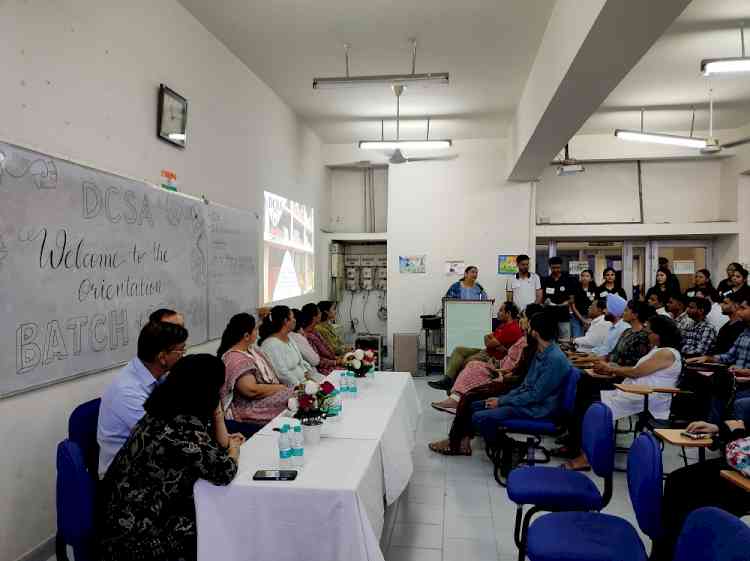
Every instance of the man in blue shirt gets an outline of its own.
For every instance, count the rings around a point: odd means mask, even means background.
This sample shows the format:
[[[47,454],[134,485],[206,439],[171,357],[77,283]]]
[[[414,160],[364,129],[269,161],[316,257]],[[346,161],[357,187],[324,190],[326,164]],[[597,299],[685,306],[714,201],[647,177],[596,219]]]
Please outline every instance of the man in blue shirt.
[[[184,355],[188,333],[184,327],[174,323],[149,321],[140,332],[137,345],[137,357],[131,360],[119,373],[103,394],[99,414],[97,432],[97,440],[100,448],[98,475],[102,478],[112,461],[129,437],[133,428],[144,415],[143,405],[154,389],[177,361]]]
[[[536,340],[538,345],[536,354],[532,360],[527,374],[522,384],[501,397],[476,402],[472,406],[475,411],[472,417],[473,427],[490,443],[496,443],[497,429],[504,420],[511,418],[544,418],[553,417],[561,412],[563,395],[564,383],[571,366],[568,360],[555,342],[557,331],[557,317],[546,311],[533,316],[530,321],[530,333]]]

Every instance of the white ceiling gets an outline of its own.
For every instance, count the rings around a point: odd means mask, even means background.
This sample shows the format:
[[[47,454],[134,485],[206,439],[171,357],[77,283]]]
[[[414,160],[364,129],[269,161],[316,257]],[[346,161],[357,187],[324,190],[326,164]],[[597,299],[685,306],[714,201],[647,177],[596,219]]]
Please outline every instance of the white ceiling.
[[[690,127],[692,106],[696,106],[696,131],[705,131],[708,127],[708,93],[711,86],[714,92],[714,129],[735,129],[750,122],[750,75],[739,75],[708,79],[700,74],[700,61],[705,58],[714,58],[740,56],[739,23],[744,20],[750,25],[750,0],[693,0],[683,13],[606,99],[597,113],[591,116],[582,128],[580,133],[612,133],[615,128],[640,128],[640,107],[645,107],[645,129],[652,131],[687,131]],[[750,26],[746,31],[746,46],[750,55]]]
[[[505,136],[552,10],[555,0],[476,0],[448,1],[424,0],[265,0],[179,0],[187,9],[297,112],[326,143],[344,143],[380,136],[380,120],[395,115],[395,100],[388,87],[314,91],[311,84],[315,76],[344,76],[344,43],[350,43],[350,71],[352,75],[401,73],[411,71],[410,36],[418,39],[417,72],[450,72],[449,87],[409,88],[401,97],[401,138],[417,138],[425,135],[425,118],[432,115],[431,138],[476,138]],[[386,123],[385,136],[395,136],[393,123]]]

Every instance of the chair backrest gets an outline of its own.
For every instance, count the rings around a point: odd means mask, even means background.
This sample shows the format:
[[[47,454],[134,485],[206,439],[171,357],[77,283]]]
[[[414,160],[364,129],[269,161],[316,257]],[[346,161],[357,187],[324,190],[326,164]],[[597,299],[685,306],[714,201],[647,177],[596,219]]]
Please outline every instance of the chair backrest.
[[[73,547],[76,561],[87,561],[93,558],[92,553],[95,547],[94,536],[95,482],[91,473],[87,470],[80,447],[67,438],[58,445],[57,454],[57,481],[56,490],[58,533],[65,543]]]
[[[677,543],[675,552],[674,561],[746,561],[750,555],[750,527],[733,515],[714,507],[705,507],[693,511],[687,518]]]
[[[636,438],[629,451],[627,463],[627,477],[630,500],[636,515],[637,522],[642,531],[653,540],[657,539],[662,535],[663,529],[661,518],[661,512],[663,488],[663,474],[662,455],[660,447],[654,436],[650,434],[644,433]]]
[[[585,414],[582,427],[582,447],[593,470],[599,477],[606,478],[612,477],[614,470],[615,446],[614,421],[611,409],[605,404],[599,402],[591,405]]]
[[[98,398],[84,403],[76,407],[69,417],[68,430],[68,438],[79,446],[86,466],[93,475],[97,474],[98,470],[99,446],[97,440],[97,431],[98,421],[101,399]]]
[[[562,409],[561,414],[563,419],[570,419],[574,412],[577,386],[581,373],[577,368],[571,366],[567,372],[562,395],[562,401],[561,405]]]

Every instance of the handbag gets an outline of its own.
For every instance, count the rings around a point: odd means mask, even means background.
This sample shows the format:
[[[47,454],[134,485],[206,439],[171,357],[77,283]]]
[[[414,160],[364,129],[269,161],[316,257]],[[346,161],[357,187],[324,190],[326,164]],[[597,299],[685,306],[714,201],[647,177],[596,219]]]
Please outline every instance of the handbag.
[[[726,448],[726,460],[730,467],[750,478],[750,437],[746,437],[734,441],[728,444]]]

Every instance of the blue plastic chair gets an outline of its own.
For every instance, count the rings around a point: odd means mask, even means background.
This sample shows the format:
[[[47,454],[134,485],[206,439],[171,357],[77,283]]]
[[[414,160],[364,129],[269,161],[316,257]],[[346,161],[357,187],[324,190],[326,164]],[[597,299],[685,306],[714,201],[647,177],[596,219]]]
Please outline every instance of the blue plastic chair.
[[[746,561],[750,555],[750,527],[736,517],[720,509],[713,507],[705,507],[693,511],[686,520],[676,546],[674,561]]]
[[[550,454],[544,447],[540,446],[543,436],[558,436],[564,432],[566,426],[561,422],[567,420],[572,414],[574,409],[577,385],[580,375],[580,371],[572,366],[567,373],[562,399],[562,411],[558,417],[541,419],[510,419],[504,420],[498,430],[500,432],[527,435],[526,444],[526,459],[528,466],[537,463],[548,463],[550,459]],[[499,454],[489,454],[494,464],[494,475],[497,482],[502,486],[506,486],[506,482],[503,481],[500,472]],[[544,456],[544,460],[538,461],[534,458],[537,450],[541,450]]]
[[[514,538],[519,550],[519,559],[523,560],[525,556],[525,545],[529,524],[534,513],[545,511],[551,512],[568,511],[599,511],[606,507],[612,498],[615,449],[615,439],[613,417],[610,408],[602,403],[594,403],[588,409],[583,420],[582,442],[583,448],[595,474],[602,478],[605,490],[601,494],[593,481],[583,473],[558,468],[533,466],[514,470],[510,473],[507,484],[508,497],[517,504]],[[534,505],[524,516],[523,511],[524,505]]]
[[[598,512],[553,512],[540,517],[529,526],[527,541],[527,556],[532,561],[647,561],[648,557],[643,543],[634,527],[627,521],[618,517]],[[630,497],[639,527],[654,541],[662,537],[663,530],[661,522],[662,484],[662,459],[659,444],[652,435],[643,433],[635,440],[628,455],[628,485]]]
[[[68,425],[68,438],[79,446],[83,455],[85,464],[92,475],[96,477],[98,471],[99,449],[97,438],[98,417],[101,403],[101,399],[97,398],[84,403],[76,407],[70,415]]]
[[[95,561],[95,546],[94,521],[95,481],[86,466],[81,449],[75,442],[67,439],[58,444],[57,455],[57,482],[56,486],[58,537],[59,543],[73,547],[75,561]]]

